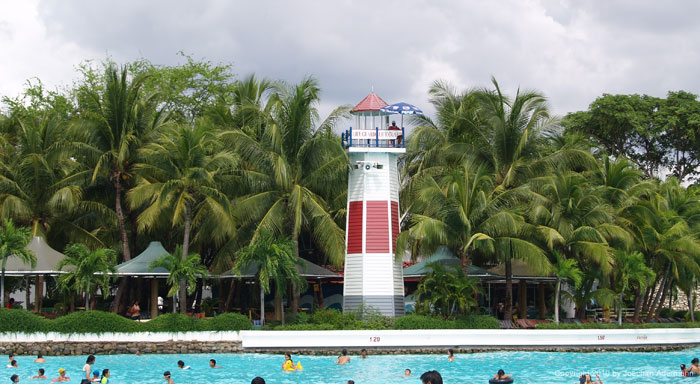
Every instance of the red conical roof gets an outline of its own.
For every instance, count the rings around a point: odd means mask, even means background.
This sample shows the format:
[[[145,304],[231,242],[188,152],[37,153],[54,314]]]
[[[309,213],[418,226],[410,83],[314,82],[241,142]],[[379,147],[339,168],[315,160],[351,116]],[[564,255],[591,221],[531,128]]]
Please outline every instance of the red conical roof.
[[[351,111],[351,113],[356,112],[362,112],[379,111],[379,109],[388,105],[383,99],[374,93],[370,93],[370,94],[357,104]]]

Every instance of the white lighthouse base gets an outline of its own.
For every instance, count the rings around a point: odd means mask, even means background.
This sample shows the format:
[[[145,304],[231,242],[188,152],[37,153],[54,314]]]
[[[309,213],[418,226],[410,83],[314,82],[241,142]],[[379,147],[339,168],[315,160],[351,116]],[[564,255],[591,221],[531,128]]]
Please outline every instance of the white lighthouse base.
[[[346,256],[345,265],[344,296],[344,312],[371,311],[379,311],[382,315],[392,317],[405,315],[404,292],[402,273],[402,260],[396,260],[393,254],[384,254],[352,254]]]

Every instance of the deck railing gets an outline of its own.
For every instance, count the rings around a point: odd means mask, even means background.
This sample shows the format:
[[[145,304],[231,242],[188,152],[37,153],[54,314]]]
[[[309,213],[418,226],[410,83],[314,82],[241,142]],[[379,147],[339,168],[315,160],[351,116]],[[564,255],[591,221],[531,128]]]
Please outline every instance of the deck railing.
[[[340,135],[344,148],[354,147],[375,148],[405,148],[405,139],[404,128],[393,130],[380,130],[378,126],[373,130],[355,130],[351,127]]]

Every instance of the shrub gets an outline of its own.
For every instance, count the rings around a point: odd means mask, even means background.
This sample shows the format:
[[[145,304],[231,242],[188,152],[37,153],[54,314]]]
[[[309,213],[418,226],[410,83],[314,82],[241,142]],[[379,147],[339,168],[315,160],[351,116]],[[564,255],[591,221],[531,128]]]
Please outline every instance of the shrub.
[[[301,331],[322,330],[332,330],[336,329],[333,325],[329,324],[319,324],[307,323],[305,324],[295,324],[279,325],[273,328],[275,330],[288,330]]]
[[[647,323],[641,324],[623,323],[621,328],[615,323],[588,323],[578,324],[560,323],[558,326],[553,323],[542,323],[537,325],[536,329],[642,329],[665,328],[694,328],[699,327],[698,323],[683,322],[681,323]]]
[[[449,329],[456,328],[456,323],[453,321],[445,320],[440,318],[422,315],[412,314],[397,318],[394,321],[394,328],[399,330],[420,329]]]
[[[206,321],[184,315],[185,314],[173,313],[169,313],[157,317],[143,324],[144,330],[152,332],[176,332],[199,331],[207,330],[207,325]]]
[[[249,318],[241,314],[237,313],[226,313],[214,317],[213,319],[205,320],[209,322],[208,327],[210,330],[217,331],[229,331],[250,330],[252,327]]]
[[[314,312],[311,316],[311,323],[316,324],[328,324],[332,326],[332,329],[360,329],[359,321],[356,315],[352,313],[344,314],[334,309],[328,309],[326,310],[321,310]]]
[[[139,331],[139,324],[122,316],[113,313],[94,310],[88,311],[75,312],[70,314],[50,321],[50,329],[57,332],[66,333],[96,333],[119,332],[130,333]]]
[[[456,320],[456,324],[457,328],[462,329],[499,329],[500,325],[498,320],[492,316],[486,315],[471,315]]]
[[[20,309],[0,309],[0,333],[19,332],[24,332],[28,333],[37,332],[43,332],[48,330],[49,324],[47,320],[39,316]]]
[[[673,312],[672,317],[678,319],[683,319],[687,317],[689,318],[689,312],[686,310],[679,310]]]
[[[290,325],[297,324],[308,324],[311,318],[307,313],[303,312],[298,312],[296,316],[289,316],[285,319],[286,323]]]
[[[667,308],[662,308],[659,312],[659,317],[664,318],[669,318],[672,316],[673,312],[671,309]]]

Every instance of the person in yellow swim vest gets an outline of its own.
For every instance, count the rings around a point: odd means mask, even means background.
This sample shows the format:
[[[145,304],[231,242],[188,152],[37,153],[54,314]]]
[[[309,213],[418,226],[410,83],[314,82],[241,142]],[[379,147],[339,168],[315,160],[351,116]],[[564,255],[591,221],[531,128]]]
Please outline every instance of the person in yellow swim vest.
[[[289,353],[285,353],[285,361],[282,365],[283,370],[288,371],[298,371],[303,370],[303,369],[300,363],[298,361],[295,365],[291,358],[291,356]]]

